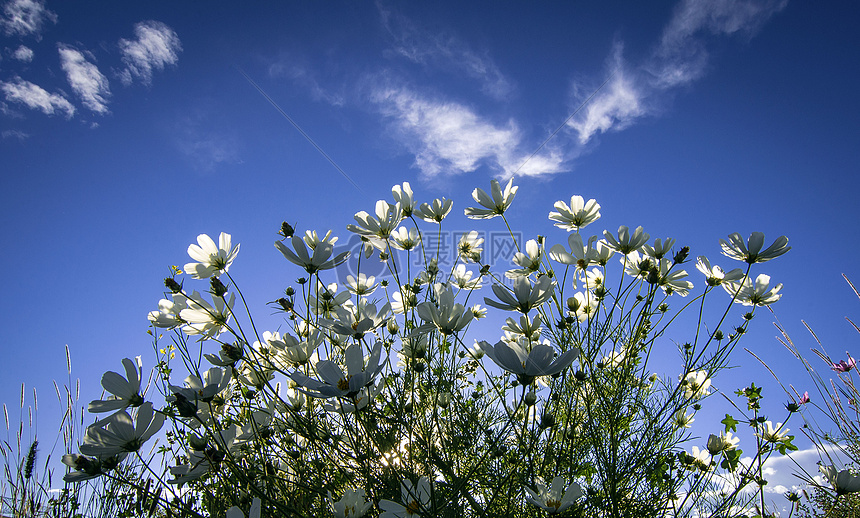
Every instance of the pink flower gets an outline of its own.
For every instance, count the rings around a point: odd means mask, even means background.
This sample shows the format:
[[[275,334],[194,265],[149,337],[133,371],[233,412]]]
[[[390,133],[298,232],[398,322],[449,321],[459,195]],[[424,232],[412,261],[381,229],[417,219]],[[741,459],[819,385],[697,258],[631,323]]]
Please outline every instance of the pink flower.
[[[807,392],[804,392],[803,396],[799,399],[799,403],[802,404],[804,404],[809,403],[810,399],[808,394],[808,390]]]
[[[845,360],[841,360],[837,363],[832,363],[832,370],[843,373],[851,371],[856,365],[856,360],[849,356],[847,363]]]

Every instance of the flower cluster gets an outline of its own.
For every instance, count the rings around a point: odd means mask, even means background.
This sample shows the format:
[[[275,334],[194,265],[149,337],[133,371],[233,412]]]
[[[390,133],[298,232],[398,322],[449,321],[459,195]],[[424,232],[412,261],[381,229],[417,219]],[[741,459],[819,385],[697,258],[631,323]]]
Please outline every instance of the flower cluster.
[[[586,228],[601,218],[599,203],[579,196],[555,203],[549,218],[564,243],[551,245],[545,236],[519,240],[510,229],[508,213],[518,191],[512,179],[504,185],[493,179],[488,192],[476,187],[471,196],[478,205],[459,213],[472,221],[501,219],[510,232],[510,269],[498,269],[482,257],[484,241],[476,230],[463,233],[452,259],[428,244],[427,235],[439,235],[455,212],[453,200],[441,198],[419,204],[409,183],[393,186],[391,200],[377,200],[371,212],[359,211],[346,229],[362,241],[357,271],[337,277],[334,270],[346,263],[350,252],[336,252],[337,235],[283,225],[275,247],[298,273],[296,283],[268,299],[280,319],[273,330],[264,330],[246,305],[233,267],[239,248],[225,232],[216,241],[203,234],[187,249],[192,261],[164,282],[169,291],[148,317],[152,327],[170,334],[172,346],[159,348],[154,383],[164,399],[162,408],[144,394],[141,359],[123,361],[125,376],[109,371],[101,380],[108,397],[90,403],[90,412],[116,412],[90,426],[77,454],[66,455],[69,482],[97,477],[116,469],[169,423],[161,451],[171,478],[152,499],[165,510],[233,516],[334,516],[339,517],[532,516],[536,509],[553,516],[573,509],[586,516],[623,516],[621,505],[637,506],[638,514],[656,515],[676,505],[678,491],[701,491],[694,476],[715,472],[721,455],[729,472],[738,468],[738,438],[728,431],[709,436],[706,448],[684,453],[688,429],[749,321],[746,317],[727,338],[710,332],[700,318],[691,341],[679,340],[679,377],[657,375],[653,360],[680,311],[669,308],[681,296],[700,309],[715,286],[724,287],[728,309],[735,303],[757,307],[778,301],[782,286],[763,273],[752,279],[749,268],[788,251],[785,237],[764,249],[764,236],[756,232],[746,242],[735,233],[722,243],[723,254],[748,266],[726,271],[700,256],[695,267],[706,277],[699,291],[684,266],[691,250],[670,238],[652,238],[641,226],[585,235]],[[783,426],[762,421],[758,437],[767,444],[791,444]],[[498,338],[465,340],[473,328],[485,334],[493,318],[479,296],[501,323]],[[182,383],[171,381],[177,368],[188,371]],[[416,272],[407,258],[418,256],[425,262]],[[190,289],[195,281],[209,282],[208,289]],[[743,498],[740,486],[730,498]]]

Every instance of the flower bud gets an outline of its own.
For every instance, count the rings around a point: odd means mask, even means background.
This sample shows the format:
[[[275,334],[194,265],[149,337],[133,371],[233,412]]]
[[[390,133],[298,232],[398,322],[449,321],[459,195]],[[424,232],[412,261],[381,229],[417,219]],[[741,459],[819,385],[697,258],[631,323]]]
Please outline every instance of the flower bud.
[[[530,391],[525,395],[524,399],[524,403],[528,406],[532,406],[536,404],[537,398],[536,394],[534,391]]]
[[[398,333],[399,329],[399,325],[397,324],[396,320],[392,318],[388,321],[387,325],[387,329],[389,333],[393,335]]]
[[[437,400],[438,404],[441,408],[447,408],[451,402],[452,396],[450,392],[445,391],[440,393]]]
[[[208,442],[205,438],[200,437],[195,434],[188,434],[188,440],[189,446],[195,451],[203,451],[206,449]]]
[[[180,293],[182,290],[182,286],[172,277],[168,277],[164,279],[164,285],[173,293]]]
[[[688,246],[680,248],[682,249],[675,255],[673,260],[675,264],[680,264],[684,262],[687,258],[690,250]]]
[[[541,416],[541,421],[539,426],[543,429],[550,428],[555,425],[555,417],[551,414],[545,414]]]
[[[279,234],[286,238],[291,238],[294,234],[294,227],[293,227],[285,221],[281,223],[281,228]]]

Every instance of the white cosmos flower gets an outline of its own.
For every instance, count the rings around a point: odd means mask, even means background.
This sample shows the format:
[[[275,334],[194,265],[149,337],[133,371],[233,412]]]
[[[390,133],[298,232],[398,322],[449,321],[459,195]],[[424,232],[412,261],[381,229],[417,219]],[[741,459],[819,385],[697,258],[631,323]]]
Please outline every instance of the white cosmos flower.
[[[381,251],[386,251],[388,240],[393,232],[397,227],[404,217],[401,204],[399,203],[392,205],[383,200],[377,200],[373,216],[364,211],[357,212],[354,217],[358,225],[351,224],[346,226],[348,230],[368,239],[371,245]]]
[[[140,393],[140,386],[142,375],[142,364],[141,357],[137,356],[134,361],[125,357],[122,361],[126,374],[125,378],[113,371],[109,371],[104,374],[101,381],[103,388],[112,395],[107,400],[95,400],[89,403],[88,411],[94,413],[106,412],[124,409],[128,407],[138,407],[145,401]]]
[[[172,300],[160,299],[158,305],[158,310],[150,312],[147,317],[154,327],[172,329],[185,323],[180,316],[181,311],[187,308],[187,297],[179,293],[172,294]]]
[[[188,299],[188,307],[180,312],[180,317],[187,323],[181,328],[187,335],[202,335],[207,338],[220,334],[231,318],[232,310],[235,300],[235,293],[231,293],[226,301],[221,297],[214,297],[212,305],[208,302],[195,290]]]
[[[770,283],[771,277],[765,274],[759,274],[754,282],[748,277],[744,279],[743,283],[735,282],[724,282],[722,285],[729,294],[735,296],[735,302],[740,303],[746,306],[763,306],[771,304],[779,300],[782,295],[778,292],[782,289],[783,285],[779,283],[771,287]]]
[[[706,448],[700,450],[698,446],[692,446],[691,451],[692,463],[700,470],[704,472],[709,471],[711,466],[711,456]]]
[[[774,443],[784,442],[788,437],[787,432],[788,434],[789,429],[784,427],[782,423],[778,423],[774,426],[772,422],[769,420],[763,423],[760,427],[760,431],[755,435],[757,435],[767,442]]]
[[[549,488],[546,486],[542,478],[536,476],[535,483],[537,491],[533,491],[530,487],[524,487],[527,502],[547,511],[548,514],[552,515],[560,513],[575,504],[576,501],[584,495],[579,484],[573,482],[568,485],[562,477],[557,476],[553,478]]]
[[[361,389],[356,395],[348,399],[342,398],[335,399],[333,403],[324,402],[322,406],[325,411],[344,414],[354,414],[357,410],[361,410],[367,407],[383,390],[385,383],[384,379],[379,381]]]
[[[484,242],[484,238],[478,238],[479,235],[477,231],[470,231],[462,235],[458,245],[458,253],[460,257],[469,262],[479,262],[481,253],[483,250],[482,245]]]
[[[401,482],[401,500],[405,506],[389,500],[381,500],[378,505],[382,511],[379,518],[416,518],[426,512],[431,511],[431,483],[427,476],[423,476],[414,484],[408,480]]]
[[[620,261],[624,266],[625,273],[636,278],[646,278],[650,272],[655,266],[655,261],[651,258],[645,255],[640,254],[638,251],[633,251],[620,258]]]
[[[413,249],[420,244],[418,229],[416,228],[407,229],[406,227],[400,227],[391,234],[392,243],[392,247],[402,250],[408,251]]]
[[[207,234],[200,234],[197,239],[198,245],[189,245],[187,252],[190,257],[197,262],[188,263],[184,266],[184,270],[189,273],[196,279],[202,279],[216,276],[228,271],[230,265],[238,253],[240,244],[231,247],[231,235],[221,232],[219,238],[219,242],[217,246]]]
[[[669,253],[676,240],[668,237],[664,242],[660,238],[656,238],[653,246],[646,243],[642,247],[645,254],[657,260],[663,259],[665,255]]]
[[[278,339],[278,338],[269,339],[268,341],[275,349],[277,358],[285,365],[296,366],[303,365],[312,360],[317,349],[323,342],[324,338],[322,334],[319,330],[315,330],[299,339],[287,333]]]
[[[821,465],[818,470],[824,475],[827,480],[836,491],[838,496],[849,493],[854,493],[860,491],[860,476],[852,475],[850,471],[846,469],[837,472],[836,468],[832,465]]]
[[[481,288],[482,284],[480,276],[476,279],[472,279],[474,272],[467,270],[465,265],[459,263],[451,275],[451,282],[459,288],[469,290],[476,290]]]
[[[391,306],[387,303],[378,309],[375,304],[368,303],[366,299],[360,299],[358,306],[349,308],[343,307],[335,308],[336,318],[331,320],[327,319],[320,319],[320,324],[330,329],[338,334],[350,336],[360,340],[365,334],[385,324],[391,315]]]
[[[645,232],[641,226],[637,227],[631,236],[628,226],[619,226],[617,237],[608,231],[604,231],[604,236],[609,247],[622,254],[626,255],[634,251],[639,251],[651,236]]]
[[[555,358],[555,351],[552,346],[544,344],[536,344],[529,350],[520,343],[499,341],[494,346],[485,341],[479,342],[484,353],[488,356],[501,368],[516,375],[523,385],[530,385],[537,376],[550,376],[559,373],[569,366],[579,355],[579,348],[574,348]]]
[[[692,282],[685,280],[688,274],[684,269],[674,268],[674,261],[664,258],[659,260],[659,279],[658,284],[668,296],[675,293],[685,298],[693,287]]]
[[[396,203],[399,203],[401,207],[403,217],[410,217],[412,214],[416,205],[413,196],[413,192],[409,183],[405,182],[401,185],[396,185],[392,187],[392,194]]]
[[[538,313],[531,321],[527,315],[522,315],[517,323],[513,318],[507,317],[505,327],[504,325],[501,330],[525,337],[532,341],[539,341],[542,321],[541,317]]]
[[[425,323],[416,329],[415,333],[425,333],[437,328],[445,336],[461,330],[467,326],[474,317],[472,312],[459,303],[455,303],[453,291],[449,285],[435,284],[434,289],[437,300],[424,302],[418,305],[417,310],[419,316]]]
[[[208,403],[228,387],[231,379],[231,371],[215,367],[213,367],[203,373],[202,379],[194,374],[185,378],[185,387],[168,385],[173,394],[166,397],[166,401],[176,403],[182,417],[191,417],[196,416],[200,407],[199,402]]]
[[[319,243],[326,243],[333,246],[338,241],[338,237],[331,236],[332,232],[330,229],[321,239],[318,235],[316,230],[307,230],[303,239],[307,246],[313,251]]]
[[[487,309],[483,307],[478,304],[474,304],[470,309],[477,320],[478,319],[485,318],[487,315]]]
[[[372,506],[372,503],[366,501],[366,494],[364,489],[346,489],[341,499],[336,501],[335,498],[329,490],[328,497],[330,507],[335,518],[362,518]]]
[[[375,282],[375,276],[368,276],[362,273],[359,273],[357,278],[351,275],[348,275],[346,281],[346,287],[349,292],[355,295],[364,296],[372,294],[378,286]]]
[[[66,454],[62,456],[62,463],[75,470],[66,474],[63,479],[64,482],[71,483],[79,482],[95,478],[116,468],[128,455],[127,451],[112,455],[103,455],[91,457],[77,454]]]
[[[675,413],[673,417],[672,422],[677,428],[691,428],[693,422],[695,421],[693,413],[689,413],[684,409],[680,409]]]
[[[568,298],[567,303],[569,311],[569,315],[575,317],[579,322],[583,322],[594,316],[599,302],[596,297],[595,298],[591,292],[576,292],[573,297]]]
[[[499,182],[495,179],[491,180],[491,196],[481,189],[475,188],[472,193],[473,199],[485,208],[470,207],[465,209],[465,215],[471,219],[490,219],[503,214],[511,204],[518,190],[518,186],[512,186],[513,177],[511,178],[502,192]]]
[[[85,436],[80,448],[82,454],[90,456],[107,456],[114,455],[124,452],[136,452],[153,435],[159,431],[165,420],[164,414],[155,412],[151,402],[144,402],[137,410],[136,418],[133,420],[126,411],[116,413],[91,425],[87,428]]]
[[[391,307],[392,311],[399,314],[403,314],[408,310],[417,307],[418,303],[417,295],[410,290],[404,289],[403,292],[399,290],[392,295]]]
[[[745,274],[738,267],[726,273],[719,265],[712,266],[706,256],[699,256],[696,267],[702,274],[706,276],[706,281],[708,286],[717,286],[727,282],[736,282],[743,278]]]
[[[697,399],[708,394],[711,382],[707,371],[694,371],[687,374],[684,379],[686,382],[684,385],[686,399]]]
[[[722,249],[722,253],[728,257],[751,264],[768,261],[785,253],[791,249],[788,245],[788,240],[786,236],[781,236],[772,244],[764,250],[762,250],[764,243],[765,235],[760,232],[753,232],[749,238],[748,243],[745,243],[739,233],[733,233],[728,236],[728,241],[720,240]]]
[[[521,268],[517,269],[513,269],[506,272],[506,277],[513,279],[522,276],[526,276],[537,271],[541,267],[542,251],[542,247],[538,244],[536,240],[528,240],[525,247],[525,253],[521,252],[516,253],[512,261]]]
[[[312,248],[313,255],[309,254],[307,245],[303,239],[295,235],[291,237],[292,250],[280,241],[276,241],[275,246],[289,261],[304,268],[309,274],[313,274],[319,271],[333,268],[348,259],[349,251],[345,251],[332,258],[333,250],[333,245],[329,243],[321,241]]]
[[[551,279],[547,276],[539,277],[533,287],[526,276],[515,278],[513,290],[498,284],[492,286],[493,293],[501,300],[498,301],[485,297],[484,301],[487,305],[504,310],[517,311],[526,314],[532,309],[539,306],[552,296],[554,285]]]
[[[556,222],[555,226],[569,231],[573,230],[577,231],[600,218],[599,210],[600,206],[593,198],[586,202],[582,196],[572,196],[569,205],[562,201],[557,201],[554,206],[558,212],[549,212],[549,219]]]
[[[323,360],[314,365],[316,372],[322,381],[315,380],[299,372],[295,372],[290,376],[301,388],[308,395],[318,398],[343,397],[343,396],[352,398],[358,395],[361,390],[373,383],[375,377],[381,370],[385,363],[379,363],[383,343],[377,341],[365,365],[361,344],[355,343],[349,346],[345,352],[346,374],[335,361]]]
[[[416,216],[420,217],[430,223],[434,222],[439,223],[450,213],[452,207],[453,201],[445,198],[434,199],[432,204],[425,203],[421,204],[420,208],[414,211]]]

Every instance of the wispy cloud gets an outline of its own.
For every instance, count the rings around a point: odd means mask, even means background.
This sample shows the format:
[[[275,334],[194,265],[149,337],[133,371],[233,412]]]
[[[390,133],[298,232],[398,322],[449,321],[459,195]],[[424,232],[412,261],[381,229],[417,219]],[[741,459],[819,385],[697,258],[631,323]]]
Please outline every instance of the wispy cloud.
[[[16,50],[11,53],[11,57],[16,60],[27,63],[32,61],[34,56],[34,51],[31,49],[21,44]]]
[[[586,144],[597,132],[606,132],[611,128],[618,130],[626,128],[638,118],[647,114],[648,110],[645,104],[645,93],[623,61],[623,45],[616,43],[607,68],[608,80],[587,103],[578,115],[570,119],[568,125],[577,133],[579,144]],[[599,83],[594,85],[575,85],[578,95],[574,96],[583,99],[599,87]]]
[[[73,91],[81,98],[81,102],[90,110],[99,114],[105,114],[109,112],[107,107],[111,94],[107,78],[101,73],[96,65],[88,61],[80,51],[67,45],[59,44],[58,49],[62,68],[66,73],[68,81]]]
[[[49,22],[56,23],[57,19],[56,13],[46,9],[43,2],[36,0],[10,0],[3,5],[3,14],[0,20],[0,26],[7,36],[25,36],[34,35],[38,39],[44,25]]]
[[[415,164],[425,176],[471,172],[484,165],[504,176],[510,176],[526,161],[527,153],[522,151],[522,134],[516,123],[512,120],[502,123],[494,123],[482,117],[469,107],[455,102],[429,98],[407,88],[391,85],[375,89],[371,97],[383,115],[391,119],[395,135],[415,156]],[[541,154],[534,156],[518,174],[543,174],[563,171],[563,157],[553,149],[548,149]]]
[[[16,139],[20,141],[24,141],[31,136],[27,133],[23,132],[19,130],[4,130],[0,135],[4,139]]]
[[[709,57],[706,44],[706,35],[742,35],[747,38],[753,36],[763,24],[787,5],[788,0],[680,0],[648,59],[636,66],[626,63],[623,58],[623,45],[616,43],[613,48],[606,77],[612,78],[577,117],[573,118],[569,124],[582,144],[586,143],[597,134],[625,129],[640,118],[657,112],[655,106],[663,96],[675,88],[686,85],[700,78],[705,72]],[[587,95],[580,82],[573,85],[573,103],[580,103]]]
[[[39,110],[48,115],[52,115],[56,113],[63,114],[70,119],[75,113],[75,107],[62,95],[49,93],[41,87],[31,82],[23,80],[19,77],[15,77],[11,82],[6,82],[0,81],[0,89],[3,93],[7,102],[23,104],[29,108]]]
[[[307,66],[298,59],[293,56],[284,54],[269,66],[268,71],[269,76],[274,78],[285,77],[310,93],[311,97],[316,101],[321,101],[336,106],[344,106],[346,103],[346,96],[341,92],[331,90],[322,86],[316,73],[312,68]]]
[[[162,70],[169,65],[175,65],[178,61],[178,55],[182,48],[180,40],[175,31],[165,24],[157,21],[145,21],[135,25],[134,31],[136,39],[132,40],[121,39],[118,43],[125,68],[118,74],[124,85],[130,85],[136,78],[146,85],[151,85],[153,72]]]
[[[175,123],[174,130],[176,137],[175,144],[179,151],[189,159],[193,167],[201,171],[213,171],[218,165],[241,163],[239,140],[233,134],[217,129],[224,126],[213,120],[214,112],[208,104],[208,100],[199,100],[197,106],[190,108],[187,114]]]
[[[487,52],[479,52],[472,49],[466,42],[451,34],[434,33],[421,29],[408,19],[397,13],[378,5],[382,23],[392,40],[391,53],[422,65],[429,66],[459,74],[463,74],[479,83],[482,92],[496,100],[507,100],[513,95],[515,87],[502,73]]]
[[[700,77],[703,73],[708,60],[708,54],[703,37],[705,32],[716,35],[728,35],[739,34],[750,37],[756,33],[765,22],[787,5],[788,0],[682,0],[675,9],[673,17],[664,29],[660,42],[652,57],[652,62],[645,66],[654,74],[657,88],[667,88],[688,83]]]

